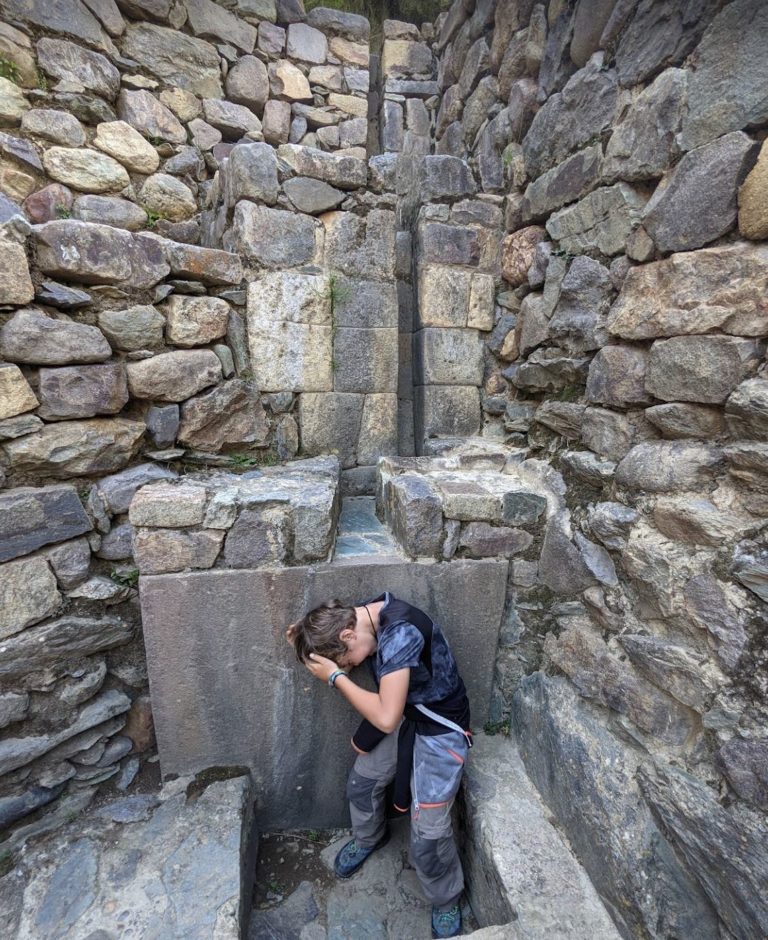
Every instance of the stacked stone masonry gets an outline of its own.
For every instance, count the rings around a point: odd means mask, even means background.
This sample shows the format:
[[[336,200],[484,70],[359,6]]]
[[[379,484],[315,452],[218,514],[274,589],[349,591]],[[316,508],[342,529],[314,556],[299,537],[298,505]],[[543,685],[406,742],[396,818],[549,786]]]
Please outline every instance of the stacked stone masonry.
[[[768,109],[766,105],[768,8],[758,0],[622,3],[458,0],[431,25],[385,21],[376,56],[366,19],[289,0],[117,0],[0,0],[0,728],[0,821],[17,845],[43,825],[25,818],[61,797],[79,807],[109,778],[127,786],[153,744],[136,584],[138,573],[301,564],[331,558],[340,494],[372,493],[407,557],[442,565],[457,557],[509,557],[507,603],[496,664],[493,719],[512,724],[528,772],[581,860],[623,937],[768,936],[768,687],[768,541],[768,379],[766,375],[768,248]]]

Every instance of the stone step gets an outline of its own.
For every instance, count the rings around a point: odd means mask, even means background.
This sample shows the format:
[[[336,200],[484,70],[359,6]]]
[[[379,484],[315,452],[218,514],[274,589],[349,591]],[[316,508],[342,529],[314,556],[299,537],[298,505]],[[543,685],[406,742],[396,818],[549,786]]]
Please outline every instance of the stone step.
[[[342,503],[334,554],[334,562],[371,555],[388,556],[399,556],[399,550],[389,529],[379,521],[376,515],[374,497],[345,497]]]
[[[463,793],[463,814],[466,880],[471,906],[480,923],[495,926],[471,934],[481,940],[499,940],[509,938],[538,940],[620,940],[620,936],[588,876],[564,839],[551,822],[551,815],[527,775],[514,740],[506,736],[477,734],[465,773]]]

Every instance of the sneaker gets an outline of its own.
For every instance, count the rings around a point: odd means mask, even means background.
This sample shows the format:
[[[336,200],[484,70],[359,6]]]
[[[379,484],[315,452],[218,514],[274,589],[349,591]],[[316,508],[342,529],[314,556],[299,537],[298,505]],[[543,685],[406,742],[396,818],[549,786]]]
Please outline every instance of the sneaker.
[[[384,835],[375,845],[368,847],[360,847],[354,838],[344,845],[335,858],[334,865],[335,874],[340,878],[344,879],[348,878],[358,870],[372,853],[383,846],[389,841],[390,835],[388,829]]]
[[[451,907],[446,909],[433,906],[432,911],[432,938],[446,938],[460,936],[462,925],[461,908],[456,904]]]

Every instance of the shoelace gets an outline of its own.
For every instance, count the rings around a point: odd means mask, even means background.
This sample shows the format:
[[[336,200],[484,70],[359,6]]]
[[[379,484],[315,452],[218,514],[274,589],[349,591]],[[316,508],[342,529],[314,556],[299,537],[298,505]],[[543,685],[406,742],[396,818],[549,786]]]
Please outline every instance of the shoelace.
[[[460,910],[457,905],[446,911],[442,911],[438,913],[435,919],[438,927],[449,927],[455,919]]]

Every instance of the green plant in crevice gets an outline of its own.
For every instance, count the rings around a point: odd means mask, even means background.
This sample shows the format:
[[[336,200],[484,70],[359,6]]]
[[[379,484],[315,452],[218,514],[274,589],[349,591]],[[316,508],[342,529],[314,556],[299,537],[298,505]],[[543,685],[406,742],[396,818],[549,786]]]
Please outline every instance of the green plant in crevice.
[[[18,85],[21,85],[21,77],[19,68],[17,64],[11,60],[4,57],[0,57],[0,77],[4,78]]]
[[[36,71],[38,88],[43,91],[48,91],[49,87],[49,84],[47,76],[42,70],[39,66]]]
[[[493,736],[500,734],[508,737],[510,734],[510,718],[498,721],[488,721],[484,726],[483,730],[486,735]]]
[[[248,469],[254,466],[258,463],[258,458],[253,455],[244,453],[230,454],[228,458],[230,466],[234,469]]]
[[[70,208],[62,204],[56,204],[54,208],[55,215],[59,219],[67,219],[71,217],[72,213]]]
[[[120,586],[133,588],[137,586],[139,578],[139,569],[121,570],[113,569],[110,573],[110,579]]]
[[[142,207],[147,215],[146,227],[150,229],[154,229],[158,221],[164,218],[161,213],[156,212],[156,211],[146,207]]]

